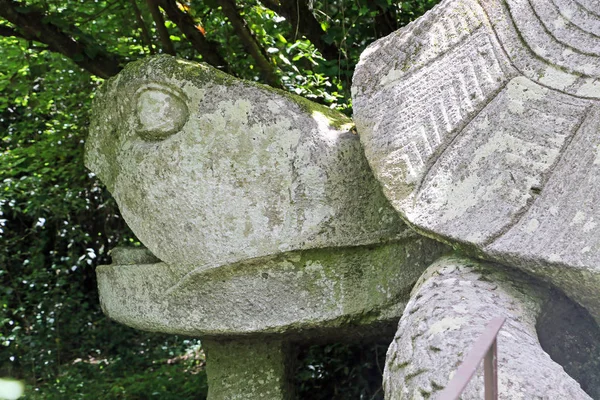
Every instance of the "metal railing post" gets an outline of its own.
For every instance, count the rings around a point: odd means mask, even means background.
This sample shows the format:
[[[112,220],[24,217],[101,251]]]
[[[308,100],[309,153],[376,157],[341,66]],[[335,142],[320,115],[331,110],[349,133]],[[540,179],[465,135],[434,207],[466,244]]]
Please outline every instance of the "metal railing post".
[[[471,350],[458,368],[454,376],[449,383],[436,398],[438,400],[457,400],[475,373],[482,359],[484,359],[484,374],[485,400],[497,400],[498,396],[497,361],[497,336],[505,321],[504,317],[496,317],[486,327],[484,331],[474,344]]]
[[[497,339],[495,338],[490,348],[486,354],[484,360],[484,376],[485,396],[485,400],[497,400],[498,396],[497,362]]]

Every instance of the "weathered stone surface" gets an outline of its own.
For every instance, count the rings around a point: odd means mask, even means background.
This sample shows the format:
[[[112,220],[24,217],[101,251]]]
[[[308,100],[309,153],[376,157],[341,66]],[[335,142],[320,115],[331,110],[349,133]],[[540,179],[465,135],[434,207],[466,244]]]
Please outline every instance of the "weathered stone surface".
[[[150,264],[157,263],[161,261],[153,255],[147,248],[143,247],[116,247],[118,248],[111,249],[109,253],[112,259],[112,264],[121,265]]]
[[[90,133],[86,146],[86,165],[98,174],[114,196],[127,223],[149,250],[113,250],[113,264],[97,268],[101,304],[105,313],[113,319],[139,329],[210,337],[266,333],[317,332],[347,324],[363,327],[399,318],[410,288],[424,269],[446,248],[438,243],[418,236],[404,224],[383,194],[365,159],[358,137],[350,132],[348,118],[300,98],[256,84],[235,79],[207,66],[162,56],[130,64],[120,75],[106,82],[95,101]]]
[[[444,257],[432,265],[424,274],[415,288],[398,327],[398,332],[388,351],[384,376],[384,388],[386,399],[427,399],[447,385],[457,367],[464,358],[489,321],[498,316],[506,317],[506,321],[498,336],[498,360],[499,398],[508,400],[521,399],[590,399],[577,382],[566,373],[563,368],[552,360],[540,345],[536,331],[536,324],[544,305],[551,293],[523,274],[511,273],[497,266],[456,257]],[[483,376],[480,370],[468,385],[461,399],[483,399]]]
[[[365,160],[358,137],[350,132],[350,120],[340,114],[296,96],[233,78],[210,67],[165,56],[160,56],[129,64],[118,76],[106,82],[97,95],[86,145],[86,164],[107,186],[115,198],[128,225],[153,254],[166,263],[208,270],[219,266],[289,251],[315,248],[364,245],[387,242],[402,236],[406,229],[382,193]]]
[[[376,246],[299,251],[255,259],[207,270],[172,264],[162,263],[131,265],[115,264],[97,267],[100,302],[104,311],[110,318],[138,329],[207,337],[216,337],[265,333],[278,333],[293,334],[306,331],[308,335],[323,335],[324,330],[352,325],[363,330],[376,323],[397,321],[406,303],[410,290],[424,269],[447,248],[426,238],[410,237],[402,241]]]
[[[404,218],[423,234],[443,240],[463,250],[532,272],[556,285],[591,311],[600,322],[600,238],[596,224],[600,221],[599,192],[600,168],[600,6],[598,2],[494,0],[449,0],[442,3],[423,17],[401,30],[374,43],[364,52],[354,77],[353,94],[355,120],[368,160],[386,195]]]
[[[293,393],[292,372],[294,353],[290,345],[284,342],[271,340],[249,341],[240,340],[235,342],[227,341],[209,341],[203,340],[202,345],[206,352],[207,358],[207,366],[206,370],[209,385],[208,400],[253,400],[257,399],[274,400],[293,400]]]

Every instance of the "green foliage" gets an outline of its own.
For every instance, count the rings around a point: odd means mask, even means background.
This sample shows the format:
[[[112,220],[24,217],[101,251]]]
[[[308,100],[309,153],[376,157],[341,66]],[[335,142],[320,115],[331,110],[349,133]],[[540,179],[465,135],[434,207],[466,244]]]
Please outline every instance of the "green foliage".
[[[99,63],[102,54],[109,54],[121,64],[162,50],[161,41],[145,1],[135,0],[152,42],[144,41],[142,28],[133,18],[131,1],[31,0],[19,2],[17,9],[32,21],[40,14],[43,22],[85,47],[69,59],[58,52],[63,49],[42,37],[26,39],[10,36],[0,38],[0,228],[0,375],[26,380],[29,399],[86,399],[205,398],[206,384],[201,357],[185,357],[186,351],[194,342],[173,336],[139,332],[108,321],[99,308],[94,266],[109,262],[108,250],[120,244],[139,244],[120,216],[114,201],[101,183],[83,167],[83,150],[91,98],[102,80],[76,65],[86,58]],[[361,52],[369,43],[416,18],[438,1],[432,0],[405,2],[355,0],[318,0],[307,2],[320,30],[315,32],[296,26],[257,0],[237,1],[238,11],[286,90],[351,113],[350,88],[352,74]],[[304,351],[304,366],[298,369],[297,383],[303,398],[380,399],[380,367],[386,350],[379,345],[369,347],[332,345]],[[220,10],[218,0],[180,0],[179,5],[225,61],[229,72],[248,80],[262,80],[257,61],[248,55],[237,32]],[[165,26],[178,56],[194,60],[206,60],[183,34],[176,23],[165,16]],[[24,37],[27,31],[0,17],[0,28],[15,29]],[[308,36],[322,40],[321,44],[308,40]]]
[[[156,359],[156,354],[139,355],[135,357],[143,363],[137,361],[132,365],[129,360],[117,358],[111,360],[101,359],[76,360],[62,373],[38,387],[29,387],[28,394],[24,399],[34,400],[39,399],[49,400],[78,399],[104,400],[121,399],[141,400],[150,399],[173,400],[187,399],[202,400],[207,396],[207,381],[204,369],[204,356],[197,345],[192,347],[182,356],[166,359]]]
[[[66,370],[76,378],[83,375],[69,363],[76,359],[104,359],[115,365],[121,365],[121,373],[128,372],[124,367],[138,367],[143,371],[146,363],[164,356],[175,356],[174,350],[183,351],[182,341],[176,337],[138,332],[110,322],[99,309],[94,271],[97,262],[106,263],[108,250],[118,244],[136,244],[135,239],[119,215],[115,204],[105,189],[83,166],[83,147],[90,99],[98,81],[56,54],[32,49],[24,40],[2,39],[9,42],[11,51],[0,62],[5,72],[0,81],[4,85],[5,101],[0,108],[0,122],[3,150],[0,157],[0,313],[0,375],[25,378],[33,385],[54,382],[50,387],[60,393],[59,387],[74,389],[73,380],[59,379]],[[105,370],[108,375],[116,373],[117,367]]]

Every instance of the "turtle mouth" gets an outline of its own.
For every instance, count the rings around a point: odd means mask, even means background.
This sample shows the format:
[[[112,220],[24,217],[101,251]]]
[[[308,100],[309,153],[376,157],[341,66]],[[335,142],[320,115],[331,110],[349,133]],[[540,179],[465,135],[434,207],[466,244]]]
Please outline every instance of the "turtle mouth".
[[[109,267],[129,268],[130,272],[135,273],[138,266],[142,269],[148,266],[155,268],[165,268],[169,269],[177,275],[177,279],[164,289],[163,297],[167,297],[193,283],[195,277],[204,274],[212,274],[215,270],[227,268],[235,270],[252,267],[258,265],[265,265],[272,264],[286,257],[287,253],[293,254],[300,252],[297,250],[292,250],[288,252],[273,253],[254,257],[238,257],[227,260],[222,260],[217,263],[198,263],[194,265],[176,265],[162,260],[156,256],[147,248],[143,246],[132,247],[126,246],[119,246],[112,249],[109,254],[113,260]],[[156,264],[164,264],[160,267]],[[263,279],[265,275],[263,272]]]
[[[193,286],[197,276],[211,274],[211,275],[217,270],[222,269],[239,270],[252,267],[259,265],[267,265],[275,263],[285,257],[287,253],[274,253],[266,255],[248,258],[237,258],[239,259],[218,263],[211,263],[195,266],[186,273],[174,284],[164,291],[164,296],[166,297],[170,296],[182,289],[188,286]],[[268,279],[268,273],[263,272],[261,276],[266,279],[265,275]],[[295,253],[295,251],[291,251],[290,253]]]

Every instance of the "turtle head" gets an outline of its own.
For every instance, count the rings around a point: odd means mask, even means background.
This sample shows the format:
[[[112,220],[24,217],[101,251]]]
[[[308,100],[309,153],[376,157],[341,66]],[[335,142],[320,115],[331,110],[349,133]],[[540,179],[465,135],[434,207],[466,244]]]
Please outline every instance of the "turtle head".
[[[370,244],[390,240],[406,229],[385,199],[365,160],[358,138],[349,131],[350,120],[343,115],[284,92],[233,78],[208,66],[163,55],[132,63],[117,76],[107,81],[95,99],[89,135],[86,145],[86,165],[104,182],[115,198],[127,223],[142,242],[162,261],[208,268],[247,259],[302,249]]]

